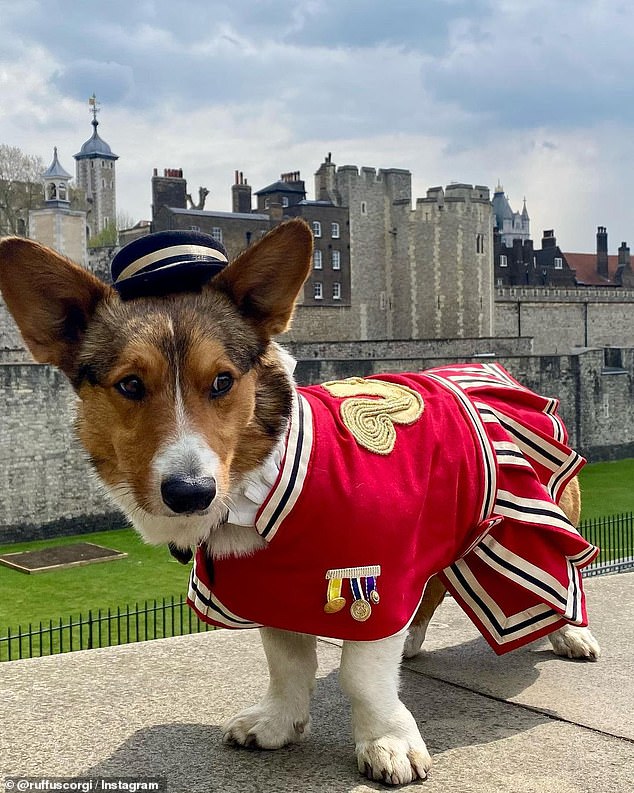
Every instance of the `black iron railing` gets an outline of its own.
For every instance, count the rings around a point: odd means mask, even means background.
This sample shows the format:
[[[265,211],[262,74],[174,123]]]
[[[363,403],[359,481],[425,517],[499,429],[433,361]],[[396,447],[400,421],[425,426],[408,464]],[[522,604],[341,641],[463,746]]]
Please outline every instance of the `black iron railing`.
[[[208,624],[201,622],[187,604],[185,597],[148,601],[140,605],[119,607],[115,609],[101,609],[65,619],[51,620],[34,625],[18,626],[17,630],[6,629],[6,635],[0,635],[0,661],[22,659],[86,649],[105,647],[202,632],[213,629]]]

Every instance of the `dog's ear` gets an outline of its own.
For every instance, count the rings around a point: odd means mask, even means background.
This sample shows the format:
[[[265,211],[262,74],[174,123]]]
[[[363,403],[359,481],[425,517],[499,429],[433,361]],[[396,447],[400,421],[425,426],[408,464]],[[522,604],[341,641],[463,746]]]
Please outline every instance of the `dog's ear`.
[[[55,364],[70,377],[73,372],[76,356],[87,325],[98,304],[113,290],[90,273],[47,247],[28,239],[13,237],[0,241],[0,290],[8,308],[15,320],[26,344],[37,362]]]
[[[299,218],[279,225],[259,241],[244,252],[210,282],[210,286],[227,294],[238,307],[243,315],[249,319],[269,338],[287,329],[293,313],[295,301],[310,271],[312,259],[313,239],[312,233],[307,223]]]

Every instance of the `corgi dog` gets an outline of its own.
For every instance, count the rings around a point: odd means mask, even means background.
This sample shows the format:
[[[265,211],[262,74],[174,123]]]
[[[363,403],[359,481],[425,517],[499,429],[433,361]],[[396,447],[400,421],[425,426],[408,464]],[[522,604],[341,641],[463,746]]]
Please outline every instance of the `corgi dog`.
[[[399,661],[419,652],[432,614],[449,588],[498,653],[548,634],[556,655],[595,659],[601,650],[587,627],[579,569],[597,553],[575,530],[581,508],[576,474],[584,461],[567,447],[555,401],[534,395],[494,363],[441,368],[425,373],[348,379],[300,390],[293,381],[293,361],[274,339],[287,329],[312,261],[312,232],[303,220],[291,220],[278,226],[228,264],[220,252],[214,273],[171,289],[177,278],[152,291],[152,269],[134,295],[103,283],[86,270],[34,241],[14,237],[0,241],[0,290],[35,360],[61,368],[78,396],[76,431],[108,493],[148,543],[167,544],[186,562],[196,548],[188,599],[201,618],[229,628],[259,627],[269,667],[270,685],[262,701],[231,718],[224,728],[225,742],[273,750],[308,735],[316,665],[316,635],[343,639],[340,682],[351,703],[357,768],[371,779],[394,785],[426,778],[431,759],[414,718],[399,698]],[[143,261],[162,256],[160,248],[121,269],[119,286],[139,275]],[[164,266],[177,266],[180,246],[169,243],[168,252],[178,251]]]

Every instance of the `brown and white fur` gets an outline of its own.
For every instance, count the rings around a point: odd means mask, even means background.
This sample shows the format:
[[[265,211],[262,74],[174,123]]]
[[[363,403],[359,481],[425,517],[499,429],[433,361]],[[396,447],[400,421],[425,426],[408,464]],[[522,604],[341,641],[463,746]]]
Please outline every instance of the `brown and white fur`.
[[[66,374],[78,395],[77,432],[108,492],[149,543],[171,543],[183,550],[204,541],[213,556],[248,554],[264,544],[254,528],[227,523],[228,510],[240,499],[245,478],[256,474],[283,440],[295,390],[286,355],[272,339],[288,327],[296,298],[310,269],[312,245],[311,229],[301,220],[282,224],[240,256],[198,293],[121,301],[115,291],[78,266],[33,241],[11,237],[0,243],[0,289],[36,361],[56,365]],[[415,721],[398,696],[400,659],[418,653],[430,619],[445,592],[437,578],[431,580],[410,631],[379,642],[343,642],[340,682],[352,705],[354,739],[359,769],[372,779],[396,785],[425,778],[431,761]],[[317,666],[315,637],[265,628],[261,632],[270,671],[270,684],[263,701],[233,717],[223,728],[226,742],[274,749],[303,738],[309,730],[309,705]],[[577,658],[597,658],[600,648],[588,630],[569,627],[550,636],[555,653]],[[579,488],[574,481],[564,493],[561,506],[574,523],[579,519]],[[188,489],[194,482],[195,500],[188,506]]]

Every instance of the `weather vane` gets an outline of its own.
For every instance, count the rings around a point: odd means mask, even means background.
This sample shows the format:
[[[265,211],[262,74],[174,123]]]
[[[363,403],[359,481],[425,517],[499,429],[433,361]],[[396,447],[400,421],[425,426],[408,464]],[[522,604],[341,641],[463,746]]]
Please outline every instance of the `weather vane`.
[[[93,91],[93,95],[88,98],[89,110],[93,115],[93,121],[96,122],[97,120],[97,114],[100,110],[100,106],[98,105],[96,96]]]

